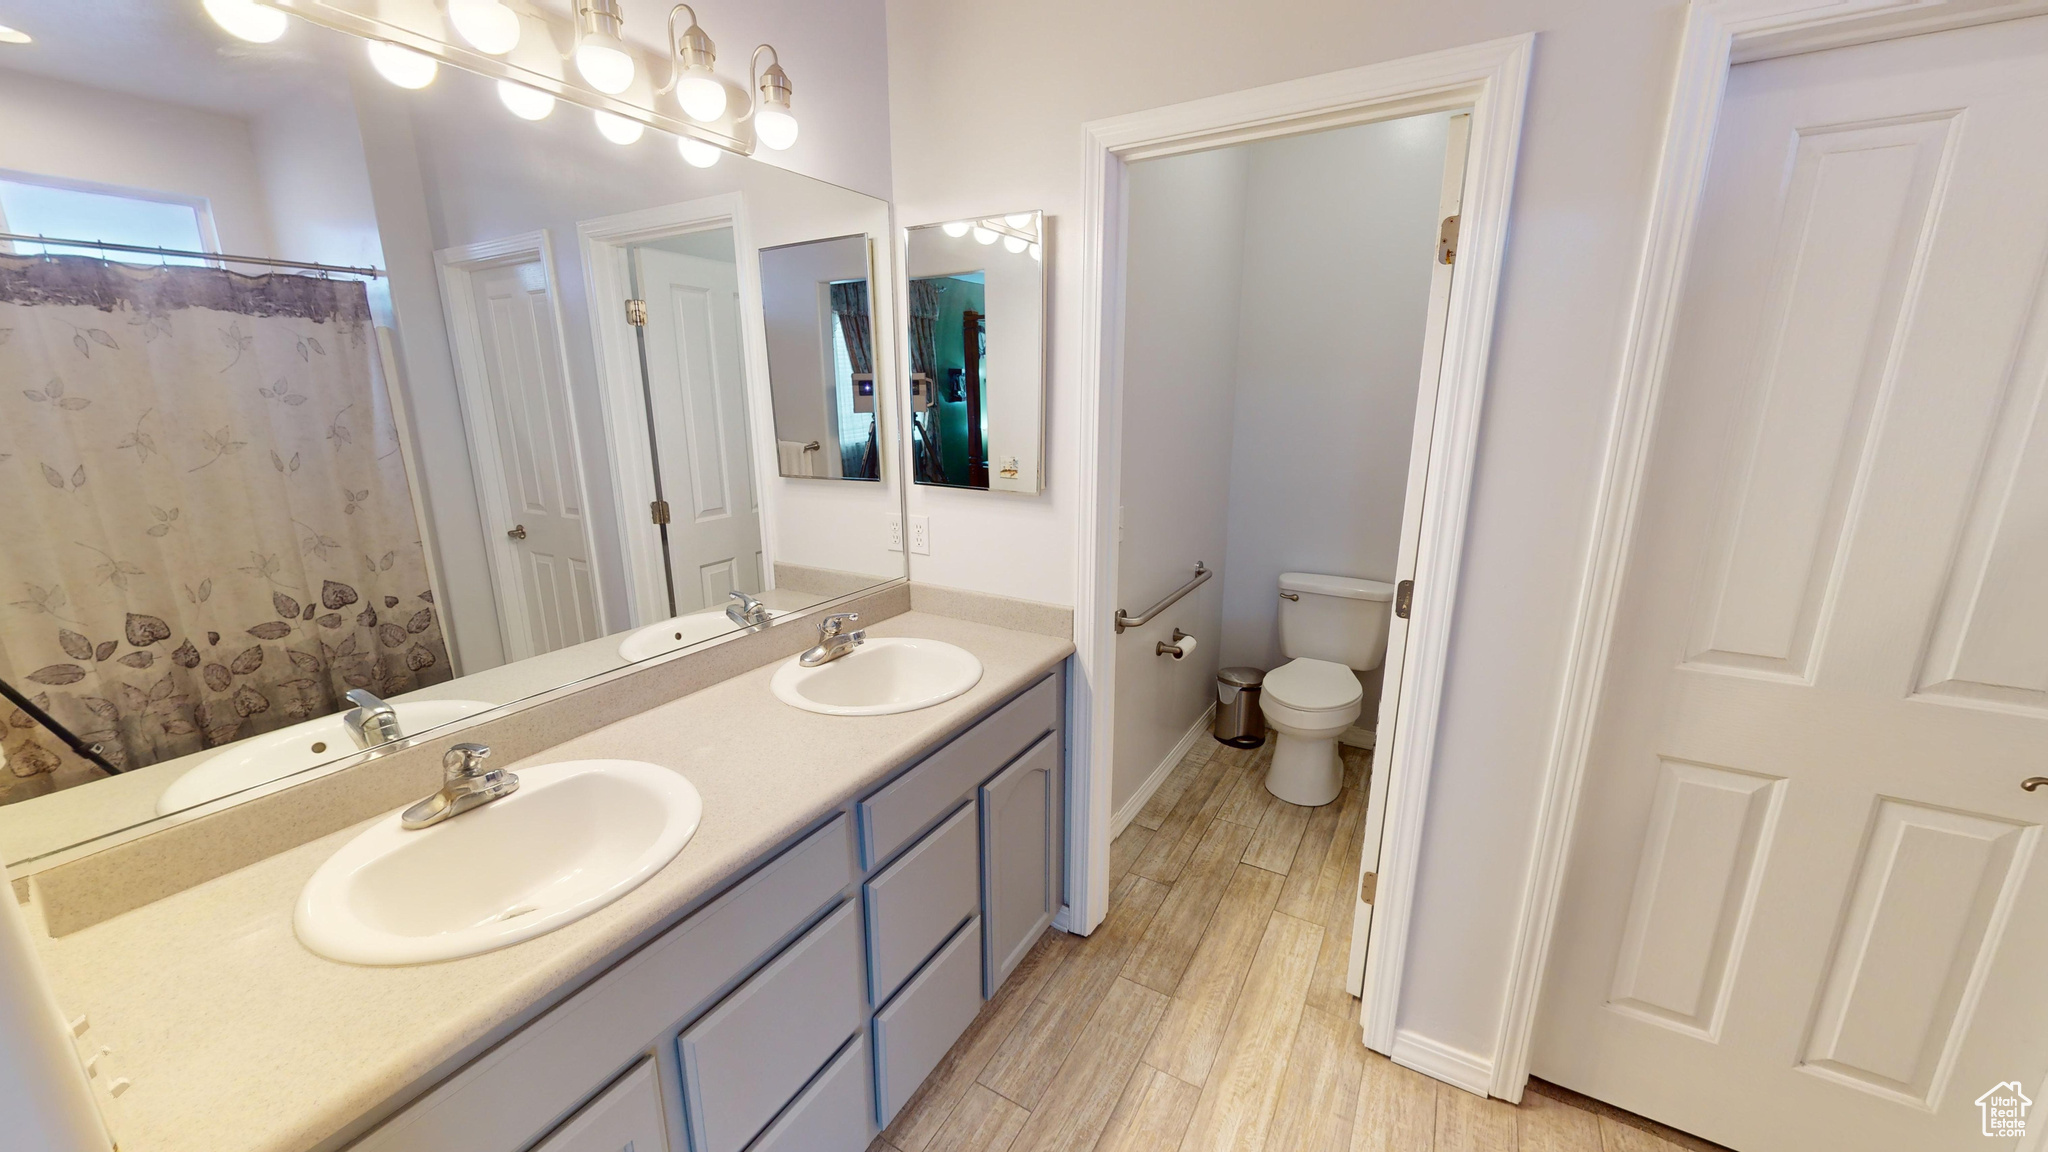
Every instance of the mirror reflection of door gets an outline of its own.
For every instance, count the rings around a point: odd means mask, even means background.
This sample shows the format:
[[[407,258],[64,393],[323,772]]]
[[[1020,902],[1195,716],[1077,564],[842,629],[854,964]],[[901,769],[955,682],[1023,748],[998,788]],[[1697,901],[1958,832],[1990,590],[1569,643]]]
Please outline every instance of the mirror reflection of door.
[[[748,443],[737,274],[732,230],[728,228],[694,233],[635,246],[632,255],[637,297],[646,303],[643,369],[660,498],[669,506],[670,524],[663,526],[672,611],[679,614],[724,604],[732,590],[756,593],[765,588],[760,521]]]
[[[779,475],[783,477],[877,481],[881,475],[869,243],[866,236],[847,236],[760,249],[760,270]]]

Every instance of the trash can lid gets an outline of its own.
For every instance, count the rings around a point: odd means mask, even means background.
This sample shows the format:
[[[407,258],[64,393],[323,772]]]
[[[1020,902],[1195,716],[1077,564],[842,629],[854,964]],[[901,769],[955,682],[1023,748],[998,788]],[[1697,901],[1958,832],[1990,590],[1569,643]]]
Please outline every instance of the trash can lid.
[[[1261,687],[1266,672],[1256,667],[1240,666],[1220,669],[1218,673],[1219,684],[1240,688]]]

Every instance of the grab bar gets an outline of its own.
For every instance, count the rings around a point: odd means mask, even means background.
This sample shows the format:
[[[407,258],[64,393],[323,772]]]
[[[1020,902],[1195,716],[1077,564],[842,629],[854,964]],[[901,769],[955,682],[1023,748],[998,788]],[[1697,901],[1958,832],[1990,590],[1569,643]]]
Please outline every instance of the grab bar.
[[[1203,562],[1197,561],[1194,577],[1137,617],[1128,616],[1123,609],[1118,609],[1115,615],[1115,630],[1119,635],[1128,628],[1148,623],[1195,588],[1206,582],[1213,575]]]

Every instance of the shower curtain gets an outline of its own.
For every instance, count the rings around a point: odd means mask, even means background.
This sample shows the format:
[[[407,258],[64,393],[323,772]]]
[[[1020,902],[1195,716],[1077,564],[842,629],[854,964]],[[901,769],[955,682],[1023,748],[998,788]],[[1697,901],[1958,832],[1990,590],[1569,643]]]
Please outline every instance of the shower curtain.
[[[867,374],[872,381],[874,372],[868,285],[866,281],[847,281],[830,284],[830,306],[838,320],[852,370],[855,374]],[[866,444],[840,444],[842,475],[848,477],[879,477],[875,462],[876,436],[872,431]],[[875,426],[879,428],[879,404]]]
[[[917,478],[924,483],[945,484],[946,478],[939,459],[940,443],[936,401],[940,387],[937,348],[936,322],[941,312],[941,295],[945,288],[942,277],[913,279],[909,281],[909,326],[912,373],[925,377],[931,406],[919,414],[914,404],[912,415],[914,468]]]
[[[387,695],[447,679],[451,671],[386,393],[376,376],[365,285],[292,274],[250,276],[204,267],[136,267],[84,257],[0,257],[0,585],[0,675],[125,771],[337,711],[351,686]],[[7,706],[0,804],[102,777],[18,709]]]

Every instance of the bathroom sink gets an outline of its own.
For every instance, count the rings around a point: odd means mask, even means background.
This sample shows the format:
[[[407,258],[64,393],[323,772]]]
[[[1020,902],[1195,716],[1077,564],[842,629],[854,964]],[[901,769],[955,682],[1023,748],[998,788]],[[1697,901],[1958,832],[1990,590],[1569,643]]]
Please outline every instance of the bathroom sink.
[[[404,831],[397,811],[379,820],[331,856],[305,885],[295,910],[294,927],[304,946],[329,959],[365,965],[419,964],[476,955],[536,937],[589,915],[638,886],[677,855],[699,826],[702,808],[699,793],[682,775],[657,765],[631,760],[579,760],[517,770],[519,791],[424,829]]]
[[[734,632],[741,627],[727,617],[723,609],[708,609],[675,617],[646,626],[631,633],[620,643],[619,655],[627,661],[634,662]],[[771,621],[789,614],[789,609],[766,609]]]
[[[285,777],[301,771],[361,751],[344,726],[345,710],[238,742],[218,754],[201,761],[170,784],[158,799],[155,810],[161,816]],[[402,731],[409,736],[474,715],[496,706],[480,700],[434,699],[393,703]]]
[[[777,669],[771,680],[771,689],[785,704],[816,713],[847,716],[883,715],[919,710],[957,697],[978,683],[983,669],[977,657],[954,645],[929,639],[885,637],[869,639],[845,656],[815,668],[804,668],[795,657]]]

